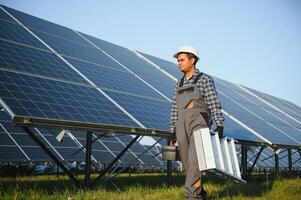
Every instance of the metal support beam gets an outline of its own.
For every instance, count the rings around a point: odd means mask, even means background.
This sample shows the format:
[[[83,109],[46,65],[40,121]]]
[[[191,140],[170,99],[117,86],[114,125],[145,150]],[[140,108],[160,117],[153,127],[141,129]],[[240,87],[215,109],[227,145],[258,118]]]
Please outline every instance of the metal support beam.
[[[265,147],[266,146],[261,146],[261,147],[258,153],[257,154],[255,159],[251,167],[248,171],[248,176],[250,176],[251,172],[252,174],[253,169],[257,162],[257,161]]]
[[[167,163],[167,185],[170,186],[171,185],[172,175],[172,161],[168,160]]]
[[[86,150],[85,165],[86,163],[85,172],[85,186],[88,187],[90,186],[91,172],[91,160],[92,144],[92,131],[88,130],[87,132],[86,139]]]
[[[102,137],[103,137],[110,131],[106,131],[106,132],[97,136],[97,138],[93,139],[91,142],[92,144],[96,141]],[[80,152],[82,150],[86,148],[86,146],[82,146],[82,147],[75,151],[72,155],[73,156]]]
[[[105,168],[103,172],[95,179],[91,186],[95,186],[95,185],[105,174],[111,170],[114,165],[121,157],[137,140],[140,136],[138,135],[118,154],[113,161],[109,164],[107,168]]]
[[[242,152],[241,161],[241,165],[242,171],[241,169],[242,173],[242,179],[246,179],[247,177],[247,146],[243,145],[242,144],[241,152],[242,150],[241,154]]]
[[[279,175],[279,155],[275,152],[274,156],[275,154],[275,175],[277,179]]]
[[[171,185],[172,173],[172,161],[171,160],[167,160],[167,185],[170,186]],[[167,141],[167,145],[169,145],[168,140]]]
[[[145,153],[149,152],[151,148],[152,148],[157,144],[163,139],[165,138],[162,138],[160,139],[154,143],[154,144],[150,146],[146,149],[140,154],[138,156],[135,160],[133,160],[125,167],[121,170],[116,173],[112,176],[110,177],[114,177],[118,174],[122,173],[125,169],[133,164],[136,159],[137,161],[137,159],[142,157]],[[154,158],[158,155],[154,155],[153,158]],[[107,177],[106,182],[108,179]]]
[[[73,182],[75,185],[80,186],[82,185],[80,183],[74,176],[62,163],[46,146],[30,129],[31,128],[25,127],[27,126],[22,126],[22,129],[37,143],[50,158],[64,171]]]
[[[261,160],[262,161],[264,161],[270,158],[274,157],[274,155],[270,155],[272,156],[269,156]],[[282,150],[277,154],[279,155],[286,151],[285,149],[283,150]]]
[[[288,157],[288,155],[284,155],[286,156],[279,157],[279,161],[280,160],[284,158]],[[298,151],[294,151],[296,152],[291,153],[291,155],[298,153]],[[292,148],[287,148],[290,149]]]
[[[288,150],[288,170],[290,176],[292,173],[292,151],[290,148],[286,150]]]

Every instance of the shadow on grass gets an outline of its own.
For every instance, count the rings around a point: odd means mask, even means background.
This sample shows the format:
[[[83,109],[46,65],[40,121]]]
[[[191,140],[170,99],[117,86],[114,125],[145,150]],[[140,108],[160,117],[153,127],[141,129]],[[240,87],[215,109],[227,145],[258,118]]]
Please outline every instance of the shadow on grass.
[[[260,197],[271,190],[276,179],[272,177],[260,176],[254,176],[250,178],[246,184],[239,184],[216,177],[212,175],[203,176],[204,183],[209,193],[209,199],[218,199],[224,197],[233,197],[241,195],[245,197]],[[2,191],[12,191],[17,188],[20,192],[25,191],[30,189],[39,190],[49,194],[56,192],[76,191],[80,188],[75,187],[71,181],[65,176],[56,177],[55,175],[47,176],[30,177],[14,179],[0,179],[0,187]],[[99,181],[96,187],[91,190],[104,189],[107,191],[122,191],[137,186],[155,189],[159,188],[166,187],[166,174],[132,174],[130,177],[129,174],[122,174],[121,176],[115,177],[106,182],[103,180]],[[183,186],[185,179],[185,175],[173,175],[172,180],[172,186],[181,188]],[[83,176],[79,176],[81,181],[83,180]],[[92,181],[96,176],[94,175]]]
[[[79,189],[79,188],[75,186],[71,180],[66,176],[45,175],[43,176],[32,176],[28,177],[8,178],[0,178],[0,189],[3,191],[11,191],[16,188],[22,192],[31,189],[46,191],[49,195],[53,192],[62,192],[67,190],[71,191],[75,191]],[[158,188],[166,187],[166,183],[167,179],[165,174],[133,174],[130,176],[127,174],[123,174],[120,176],[111,178],[107,181],[101,180],[97,182],[96,187],[90,190],[96,190],[100,188],[104,189],[108,191],[125,190],[128,188],[137,186],[151,188],[155,189]],[[185,177],[182,175],[174,175],[172,178],[172,185],[181,187],[183,185]],[[83,183],[83,177],[82,174],[79,178],[80,182]],[[95,179],[96,175],[92,176],[92,181]]]
[[[273,186],[275,182],[280,180],[271,175],[265,176],[267,175],[261,175],[257,176],[253,176],[247,180],[247,183],[236,183],[232,181],[228,180],[220,179],[222,178],[212,176],[210,177],[208,176],[204,178],[205,180],[205,185],[214,185],[215,189],[213,191],[209,191],[209,199],[218,199],[224,197],[228,197],[226,198],[233,197],[241,196],[246,197],[261,197],[270,192],[273,190]],[[283,175],[282,179],[285,178],[286,180],[290,179],[294,179],[295,177],[290,176],[284,177]]]

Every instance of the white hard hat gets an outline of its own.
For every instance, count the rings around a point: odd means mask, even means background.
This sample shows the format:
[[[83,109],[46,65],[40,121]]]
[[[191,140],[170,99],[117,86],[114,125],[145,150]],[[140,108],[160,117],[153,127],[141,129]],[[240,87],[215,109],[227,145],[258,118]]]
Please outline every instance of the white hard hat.
[[[178,51],[172,56],[175,58],[177,58],[178,54],[181,53],[190,53],[194,55],[198,58],[199,58],[197,50],[193,47],[189,45],[184,46],[180,47]]]

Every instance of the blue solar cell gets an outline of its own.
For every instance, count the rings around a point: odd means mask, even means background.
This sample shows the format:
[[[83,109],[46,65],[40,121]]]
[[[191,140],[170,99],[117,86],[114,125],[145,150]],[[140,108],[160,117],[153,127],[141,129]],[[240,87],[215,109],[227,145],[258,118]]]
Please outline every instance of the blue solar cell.
[[[283,99],[276,98],[279,102],[279,103],[285,107],[286,107],[291,111],[297,110],[295,111],[298,113],[295,113],[297,116],[301,118],[301,107],[300,107],[293,103]]]
[[[22,148],[26,154],[30,157],[31,161],[45,161],[50,160],[50,159],[46,153],[38,146],[22,146]]]
[[[126,67],[145,80],[154,87],[167,96],[172,97],[172,92],[175,82],[165,75],[159,70],[153,66],[147,63],[136,55],[135,53],[123,47],[118,46],[96,38],[83,34],[86,38],[101,49],[108,53],[111,56]]]
[[[266,126],[272,127],[278,131],[294,140],[299,142],[301,145],[301,131],[291,126],[280,116],[275,115],[273,110],[269,110],[272,108],[267,108],[265,104],[254,97],[243,91],[233,84],[232,85],[229,83],[225,84],[225,81],[218,80],[216,84],[223,93],[235,100],[240,104],[248,109],[257,115],[261,118],[266,122],[267,122]],[[269,138],[273,137],[273,135],[272,134]],[[231,112],[231,110],[228,111]]]
[[[249,88],[245,87],[256,95],[265,100],[274,106],[298,120],[301,121],[301,108],[289,102],[272,96],[255,90],[250,88]],[[291,119],[288,119],[288,121],[291,121],[297,125],[295,126],[300,126],[300,123],[298,123],[295,121]],[[267,106],[270,109],[274,110],[274,109],[267,105]]]
[[[18,147],[14,146],[0,146],[0,161],[27,161],[26,157],[24,155],[20,150]]]
[[[133,121],[103,96],[94,88],[46,79],[15,73],[0,71],[0,88],[1,94],[10,92],[13,98],[2,96],[1,97],[16,115],[66,120],[105,124],[137,126]],[[35,100],[31,97],[35,95],[39,96]],[[24,82],[27,84],[18,84]],[[43,101],[39,101],[40,98]]]
[[[78,42],[85,44],[87,42],[77,35],[74,31],[70,29],[53,23],[27,14],[21,12],[7,7],[4,7],[5,9],[24,25],[27,27],[38,30],[53,34],[58,36],[64,38]]]
[[[79,152],[75,154],[73,153],[79,149],[79,147],[67,147],[61,146],[63,147],[55,147],[55,148],[60,154],[65,159],[63,160],[76,161],[84,161],[85,159],[85,153],[83,151],[79,151]]]
[[[1,68],[37,75],[45,76],[51,78],[59,79],[67,81],[72,81],[78,83],[88,83],[84,79],[68,66],[60,59],[55,55],[47,51],[41,51],[36,49],[23,46],[7,42],[2,41],[0,47],[0,62]],[[23,85],[27,83],[22,82]]]
[[[104,164],[109,164],[115,157],[110,153],[106,151],[99,150],[93,149],[92,152],[93,157],[99,161]]]
[[[27,31],[22,27],[13,23],[5,21],[0,20],[0,42],[2,47],[2,42],[6,40],[31,46],[43,49],[45,49],[45,46],[35,38]]]
[[[267,112],[271,113],[271,114],[280,119],[284,121],[282,122],[287,125],[289,125],[299,130],[300,132],[301,130],[301,124],[289,117],[285,115],[284,114],[272,109],[271,110],[267,110]],[[297,116],[291,116],[294,117],[295,119],[299,119],[295,117]]]
[[[110,150],[114,152],[118,152],[118,153],[122,151],[124,148],[124,146],[120,144],[120,143],[116,141],[116,142],[113,143],[109,142],[104,142],[104,143]]]
[[[20,133],[11,133],[11,135],[20,146],[37,146],[36,142],[31,139],[26,133],[22,132]]]
[[[157,65],[161,68],[165,70],[167,72],[172,75],[176,78],[178,79],[182,78],[183,74],[179,69],[177,64],[176,64],[172,62],[161,59],[157,57],[140,52],[139,53],[152,62]],[[176,60],[177,59],[173,60],[176,61]]]
[[[7,131],[7,132],[12,133],[22,133],[23,131],[24,130],[17,126],[14,126],[11,119],[9,120],[11,121],[7,121],[1,120],[1,123],[3,126]]]
[[[14,22],[14,20],[1,9],[0,10],[0,19],[2,20],[11,21],[9,22]]]
[[[261,120],[249,112],[245,110],[246,109],[238,105],[229,99],[222,95],[219,95],[219,98],[222,104],[224,109],[233,116],[254,130],[258,133],[263,136],[269,140],[273,143],[278,144],[285,144],[298,146],[300,144],[289,138],[279,131],[270,126],[264,121]]]
[[[94,47],[89,44],[90,45],[85,45],[71,41],[66,40],[62,38],[56,37],[55,36],[44,33],[38,31],[34,31],[40,38],[56,51],[60,54],[76,59],[83,60],[97,64],[104,65],[108,67],[115,68],[115,69],[124,70],[121,66],[103,53]]]
[[[12,145],[14,146],[15,144],[5,131],[1,128],[3,127],[0,127],[0,146],[5,145]]]
[[[118,93],[116,92],[107,91],[107,94],[112,97],[116,101],[144,125],[145,127],[163,130],[169,130],[168,125],[169,121],[170,109],[170,102],[165,101],[161,101],[153,99],[142,97],[130,95]]]
[[[140,95],[156,98],[163,99],[159,94],[149,87],[141,82],[141,81],[131,74],[123,70],[118,70],[100,65],[97,65],[81,61],[76,60],[69,58],[67,58],[68,61],[94,83],[100,87],[105,90],[107,89],[112,90]]]
[[[226,116],[224,116],[225,118],[224,132],[225,136],[227,136],[231,138],[234,138],[238,140],[247,141],[260,142],[264,142],[264,141],[252,133],[245,129],[239,126],[232,120]]]
[[[121,158],[121,159],[123,166],[127,166],[129,164],[135,165],[139,165],[139,167],[142,163],[139,161],[137,159],[134,155],[128,152],[124,154]],[[144,163],[147,164],[149,163]]]

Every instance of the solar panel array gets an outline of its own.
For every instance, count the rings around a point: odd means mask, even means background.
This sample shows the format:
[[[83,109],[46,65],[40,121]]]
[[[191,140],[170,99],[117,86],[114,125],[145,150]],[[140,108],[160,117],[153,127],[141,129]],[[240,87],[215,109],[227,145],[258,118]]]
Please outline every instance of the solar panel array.
[[[1,121],[2,126],[0,160],[44,160],[46,155],[29,140],[23,131],[13,125],[10,117],[21,116],[70,121],[152,129],[168,131],[168,126],[170,111],[170,105],[176,80],[182,76],[175,64],[138,51],[134,51],[29,15],[1,5],[0,14],[0,90],[1,104],[12,116],[2,116]],[[221,101],[225,118],[225,135],[241,141],[299,147],[301,143],[301,108],[291,103],[254,90],[219,79],[214,78],[219,97]],[[83,151],[72,157],[72,152],[84,145],[85,141],[83,134],[70,132],[74,137],[67,135],[63,144],[57,143],[49,129],[34,129],[34,131],[61,160],[83,160]],[[131,136],[102,138],[94,144],[92,154],[95,160],[103,162],[112,160],[116,152],[120,151],[130,140]],[[150,151],[143,157],[136,159],[137,164],[147,164],[162,165],[162,160],[153,158],[154,153]],[[134,158],[146,148],[138,144],[126,156]]]
[[[261,154],[254,167],[255,169],[259,171],[264,170],[274,170],[275,166],[275,161],[274,150],[270,148],[265,148],[261,153]],[[280,167],[282,171],[286,171],[288,167],[288,153],[286,149],[282,149],[279,153],[279,167]],[[253,147],[248,149],[248,159],[247,163],[249,168],[252,166],[255,161],[256,156],[260,149],[261,148],[257,148]],[[300,154],[298,150],[292,150],[292,160],[293,168],[297,169],[297,168],[301,169],[301,163]],[[240,145],[237,145],[236,150],[237,148],[237,152],[241,151]],[[238,154],[239,162],[241,159],[241,154]]]

